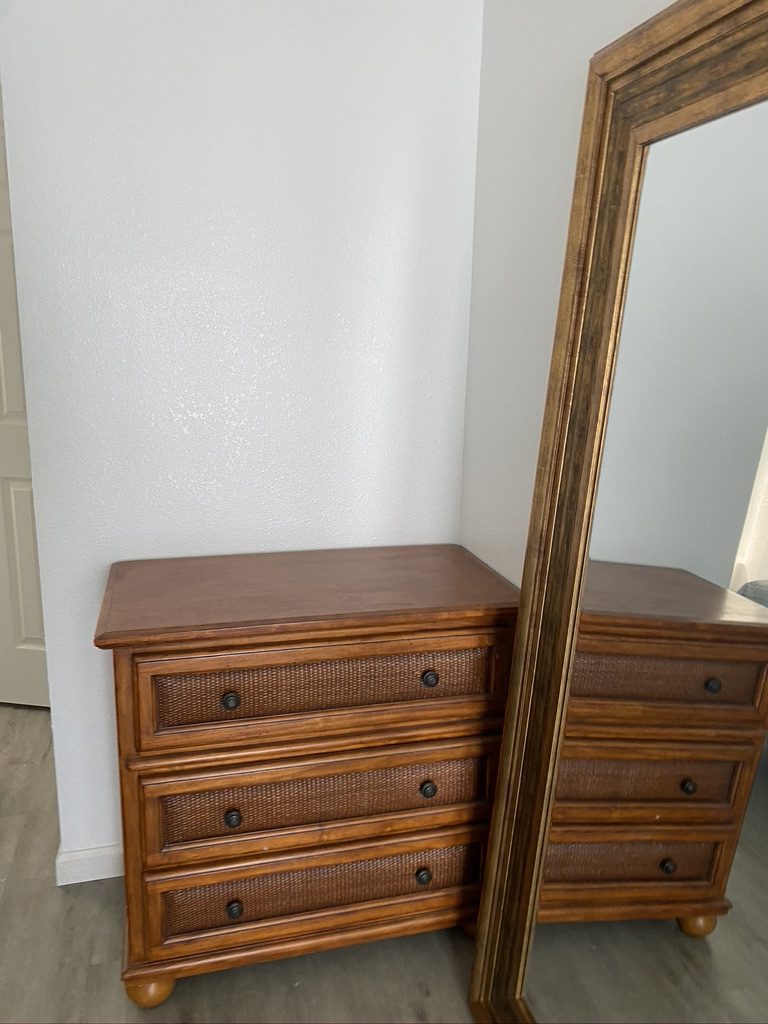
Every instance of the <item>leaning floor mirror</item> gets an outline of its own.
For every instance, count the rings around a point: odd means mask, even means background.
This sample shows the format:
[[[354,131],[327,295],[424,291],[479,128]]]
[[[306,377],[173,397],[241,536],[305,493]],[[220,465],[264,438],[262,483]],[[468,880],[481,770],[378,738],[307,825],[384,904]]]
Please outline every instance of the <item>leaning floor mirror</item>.
[[[768,984],[757,950],[765,955],[768,912],[768,766],[761,757],[768,713],[768,184],[768,0],[682,0],[597,55],[592,61],[522,591],[511,701],[508,709],[480,918],[471,999],[477,1021],[750,1021],[768,1001]]]

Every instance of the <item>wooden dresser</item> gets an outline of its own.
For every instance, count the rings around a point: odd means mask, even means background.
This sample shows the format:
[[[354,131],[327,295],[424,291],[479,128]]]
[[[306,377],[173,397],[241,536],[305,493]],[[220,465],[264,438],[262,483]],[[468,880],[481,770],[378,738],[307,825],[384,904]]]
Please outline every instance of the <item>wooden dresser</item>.
[[[122,562],[112,567],[95,640],[98,647],[113,648],[124,834],[127,933],[124,981],[129,996],[141,1006],[154,1006],[167,997],[180,977],[333,947],[451,926],[475,911],[519,592],[459,546],[423,546]]]
[[[730,906],[724,893],[763,741],[768,710],[768,609],[681,570],[593,562],[588,572],[552,820],[539,913],[540,921],[648,918],[675,918],[687,935],[707,935]]]

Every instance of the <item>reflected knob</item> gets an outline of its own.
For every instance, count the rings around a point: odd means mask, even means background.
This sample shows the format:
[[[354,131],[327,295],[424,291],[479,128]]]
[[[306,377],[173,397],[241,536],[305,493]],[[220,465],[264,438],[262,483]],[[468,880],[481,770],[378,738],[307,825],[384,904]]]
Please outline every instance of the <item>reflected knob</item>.
[[[704,684],[705,689],[711,694],[718,694],[722,688],[722,684],[720,680],[714,677],[709,677]]]
[[[427,867],[423,867],[416,870],[415,875],[414,874],[415,879],[419,885],[428,885],[432,880],[432,873]]]
[[[240,697],[238,693],[233,690],[222,695],[221,700],[221,706],[230,711],[237,709],[240,704]]]
[[[421,678],[422,685],[428,688],[433,688],[437,686],[439,682],[439,676],[437,672],[433,670],[427,670],[422,673]]]
[[[670,858],[665,858],[660,863],[659,867],[665,874],[670,875],[674,874],[677,869],[677,865],[675,861]]]
[[[237,920],[243,915],[243,904],[238,900],[231,900],[226,906],[226,913],[228,918],[232,920]]]
[[[680,786],[681,790],[687,795],[692,795],[696,793],[698,787],[695,781],[689,777],[682,780]]]
[[[227,827],[234,829],[239,827],[242,822],[242,816],[240,811],[236,809],[231,809],[224,814],[224,822]]]
[[[420,784],[419,790],[422,796],[429,799],[434,797],[437,793],[437,786],[432,780],[425,780]]]

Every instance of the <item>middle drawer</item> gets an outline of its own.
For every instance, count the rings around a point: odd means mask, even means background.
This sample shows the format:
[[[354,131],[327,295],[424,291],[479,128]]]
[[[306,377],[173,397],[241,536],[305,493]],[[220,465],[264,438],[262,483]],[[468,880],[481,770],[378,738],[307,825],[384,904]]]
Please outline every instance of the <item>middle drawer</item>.
[[[634,822],[651,824],[660,822],[729,823],[738,819],[746,802],[762,746],[762,737],[747,736],[739,743],[656,741],[652,743],[625,738],[620,740],[565,739],[558,768],[552,824],[587,822],[603,823]]]
[[[142,778],[141,789],[147,826],[145,863],[150,867],[323,844],[486,819],[489,813],[498,738],[489,737],[468,741],[442,741],[296,761],[264,763],[225,771]]]

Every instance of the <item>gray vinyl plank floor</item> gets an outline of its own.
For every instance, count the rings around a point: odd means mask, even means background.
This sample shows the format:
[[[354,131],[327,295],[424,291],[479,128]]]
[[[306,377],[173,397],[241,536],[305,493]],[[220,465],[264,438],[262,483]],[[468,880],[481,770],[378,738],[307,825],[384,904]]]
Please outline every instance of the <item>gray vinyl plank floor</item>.
[[[471,1021],[466,999],[473,950],[468,936],[456,929],[264,964],[180,981],[170,999],[155,1010],[142,1011],[125,998],[119,978],[123,920],[121,879],[112,879],[56,888],[52,867],[58,842],[49,720],[47,711],[0,705],[0,1023],[73,1022],[108,1024],[115,1022],[284,1024],[367,1024],[413,1022],[420,1024],[463,1024]],[[707,940],[689,940],[667,922],[540,926],[536,936],[529,999],[539,1022],[573,1022],[768,1022],[768,767],[764,764],[750,807],[729,890],[735,907]]]

